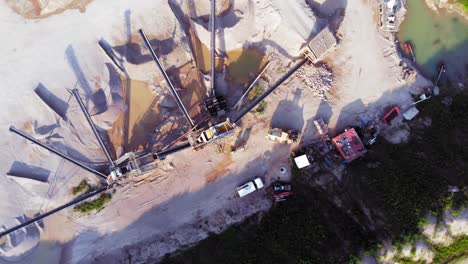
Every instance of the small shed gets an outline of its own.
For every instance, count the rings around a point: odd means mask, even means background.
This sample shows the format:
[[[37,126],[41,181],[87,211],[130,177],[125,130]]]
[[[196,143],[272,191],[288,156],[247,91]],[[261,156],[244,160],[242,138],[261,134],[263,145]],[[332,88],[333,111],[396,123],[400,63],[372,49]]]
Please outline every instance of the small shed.
[[[306,154],[304,154],[300,156],[294,158],[294,161],[297,167],[300,169],[304,168],[309,166],[310,164],[309,160]]]
[[[403,118],[407,120],[412,120],[419,112],[419,110],[414,106],[413,106],[402,114]]]

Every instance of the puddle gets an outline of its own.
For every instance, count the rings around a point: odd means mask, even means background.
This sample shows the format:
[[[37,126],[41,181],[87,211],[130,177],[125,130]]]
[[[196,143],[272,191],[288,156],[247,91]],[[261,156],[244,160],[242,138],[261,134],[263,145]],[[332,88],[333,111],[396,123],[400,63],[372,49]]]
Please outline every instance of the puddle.
[[[119,117],[108,134],[113,144],[117,150],[120,146],[124,146],[124,151],[141,151],[150,147],[151,138],[149,138],[151,132],[153,132],[156,125],[161,122],[159,107],[157,103],[157,99],[155,95],[150,92],[147,82],[132,80],[127,81],[123,80],[124,88],[124,103],[125,101],[127,111],[121,113]]]
[[[152,93],[147,82],[132,80],[126,81],[123,76],[122,84],[124,85],[123,102],[127,110],[120,114],[113,126],[108,132],[109,137],[115,147],[118,156],[125,152],[132,151],[134,152],[148,150],[153,148],[153,144],[160,146],[165,146],[179,137],[187,129],[185,120],[179,110],[175,106],[168,114],[167,110],[161,112],[160,103],[161,95],[156,95]],[[174,78],[174,86],[183,88],[178,93],[193,119],[197,119],[202,110],[200,106],[205,97],[206,91],[199,81],[197,68],[193,64],[189,63],[177,69],[173,69],[167,74],[178,78]],[[168,92],[163,92],[169,100],[173,100],[171,96]],[[165,84],[161,89],[166,89]],[[159,130],[156,134],[155,129]]]
[[[211,53],[209,48],[199,40],[199,39],[194,33],[192,29],[190,29],[190,39],[193,50],[195,54],[194,54],[198,67],[202,72],[203,74],[207,74],[210,72],[211,68],[211,61],[210,63],[211,57]],[[216,70],[217,72],[221,72],[223,67],[224,62],[222,58],[216,58],[215,64]]]
[[[226,63],[227,67],[227,79],[235,83],[245,85],[254,78],[257,73],[263,68],[267,61],[261,53],[255,49],[247,49],[245,50],[239,49],[227,51],[227,59]]]

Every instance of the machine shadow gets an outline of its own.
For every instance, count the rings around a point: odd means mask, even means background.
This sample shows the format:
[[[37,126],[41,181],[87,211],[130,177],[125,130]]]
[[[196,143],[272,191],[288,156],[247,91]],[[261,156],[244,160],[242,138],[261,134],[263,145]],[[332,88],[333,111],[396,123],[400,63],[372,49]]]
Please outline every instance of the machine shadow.
[[[284,131],[290,130],[294,130],[299,132],[302,131],[304,124],[303,112],[304,106],[299,106],[299,101],[302,95],[301,89],[296,89],[293,94],[293,98],[291,99],[286,98],[286,99],[280,101],[271,118],[270,125],[271,128],[280,128]]]
[[[188,191],[174,195],[167,201],[154,206],[123,230],[103,235],[95,233],[82,233],[86,240],[86,245],[78,238],[74,241],[80,241],[81,245],[78,247],[88,247],[95,243],[109,243],[112,241],[122,244],[118,247],[96,256],[89,254],[79,261],[90,263],[104,263],[112,258],[114,262],[132,260],[132,262],[138,259],[142,260],[146,257],[145,261],[158,261],[150,256],[140,255],[137,252],[137,246],[127,246],[124,237],[133,236],[130,234],[140,234],[141,241],[138,245],[155,246],[161,243],[169,242],[166,237],[174,232],[169,228],[177,228],[178,224],[174,224],[175,221],[170,221],[171,216],[167,212],[173,212],[184,208],[184,217],[192,217],[195,219],[191,223],[183,224],[177,230],[184,233],[183,229],[192,230],[188,232],[200,232],[203,234],[210,234],[210,226],[219,222],[221,220],[211,218],[209,214],[200,211],[200,206],[192,201],[198,201],[202,202],[207,196],[211,199],[218,199],[228,193],[229,197],[228,201],[234,199],[242,199],[237,196],[236,188],[245,182],[252,179],[257,176],[261,177],[268,186],[275,178],[270,169],[264,166],[256,166],[272,158],[272,152],[281,151],[286,154],[289,152],[280,147],[285,145],[276,145],[273,149],[265,152],[257,158],[247,163],[244,169],[237,173],[229,173],[218,179],[212,182],[207,181],[206,185],[200,189],[193,191]],[[223,208],[222,203],[217,203],[215,211],[220,212],[226,223],[219,231],[228,226],[227,223],[240,221],[244,217],[239,212],[247,209],[240,205],[236,205],[230,208]],[[248,201],[258,200],[260,196],[265,195],[265,190],[261,190],[242,198]],[[163,226],[168,232],[163,232],[156,235],[150,235],[151,231],[141,233],[142,228],[149,228],[149,230],[159,229]],[[272,206],[269,198],[264,197],[260,198],[266,207]],[[249,207],[248,211],[252,214],[256,212],[255,207]],[[171,252],[158,252],[156,253],[163,255]],[[72,247],[70,247],[70,251],[65,255],[71,255]],[[256,172],[251,172],[253,167]],[[177,248],[167,249],[165,250],[173,250]],[[69,245],[74,246],[72,241]],[[164,184],[163,180],[160,184]]]

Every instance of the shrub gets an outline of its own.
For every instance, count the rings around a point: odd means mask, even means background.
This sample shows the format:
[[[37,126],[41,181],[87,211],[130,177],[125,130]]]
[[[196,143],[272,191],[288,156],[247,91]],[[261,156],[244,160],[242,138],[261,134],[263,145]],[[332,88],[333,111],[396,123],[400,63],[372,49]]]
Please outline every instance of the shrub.
[[[433,263],[447,263],[454,260],[468,255],[468,236],[465,236],[460,238],[450,245],[446,247],[436,247],[434,248],[435,252],[435,256],[433,260]]]
[[[90,212],[95,210],[99,211],[103,209],[105,204],[109,202],[112,198],[111,194],[106,193],[102,193],[97,199],[89,201],[84,202],[74,207],[74,211],[76,212],[85,213]]]
[[[265,111],[268,105],[266,101],[261,101],[254,110],[254,114],[257,115],[262,115]]]
[[[75,195],[82,192],[86,190],[86,191],[91,189],[91,187],[87,182],[86,180],[82,180],[79,184],[79,185],[72,188],[72,194]]]

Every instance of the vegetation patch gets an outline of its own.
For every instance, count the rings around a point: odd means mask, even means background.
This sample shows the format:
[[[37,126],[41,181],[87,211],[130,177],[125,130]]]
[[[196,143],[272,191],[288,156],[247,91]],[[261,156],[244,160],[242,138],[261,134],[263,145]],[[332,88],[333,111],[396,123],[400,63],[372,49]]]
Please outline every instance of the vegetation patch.
[[[104,207],[104,205],[110,201],[112,197],[112,195],[107,193],[102,193],[98,198],[90,201],[86,201],[74,207],[74,211],[77,212],[83,213],[87,213],[95,210],[98,211],[102,210]]]
[[[434,247],[435,256],[433,262],[434,263],[448,263],[452,261],[462,259],[460,258],[467,257],[468,255],[468,236],[463,236],[450,245],[446,247]]]
[[[257,98],[262,95],[265,89],[264,85],[262,84],[258,84],[254,86],[248,94],[247,97],[250,103],[251,102],[252,102]],[[262,100],[255,108],[251,110],[251,114],[252,113],[258,116],[263,114],[266,111],[268,104],[265,100]]]
[[[250,102],[254,101],[255,99],[262,95],[265,89],[264,85],[260,83],[260,84],[255,85],[248,94],[247,97],[248,98]]]
[[[444,106],[440,100],[429,100],[423,104],[418,105],[424,117],[431,118],[432,123],[429,127],[411,130],[412,137],[408,143],[393,145],[380,141],[365,157],[363,161],[350,164],[349,171],[354,187],[353,192],[363,193],[370,207],[383,213],[385,217],[384,231],[396,242],[400,240],[409,241],[405,238],[419,233],[419,226],[424,222],[423,218],[429,212],[437,216],[448,208],[459,208],[467,198],[463,191],[454,195],[447,192],[448,184],[463,187],[468,171],[468,114],[468,95],[457,95],[450,107]],[[367,167],[368,163],[379,163],[379,167],[371,168]]]
[[[463,5],[466,12],[468,12],[468,0],[456,0]]]
[[[88,191],[91,190],[91,185],[87,183],[87,181],[86,180],[82,180],[79,184],[79,185],[72,188],[72,194],[75,195],[84,191]]]
[[[266,111],[268,104],[266,101],[261,101],[255,108],[253,111],[254,114],[259,116],[260,115],[264,114],[265,110]]]
[[[465,190],[452,195],[447,191],[448,185],[464,187],[468,168],[468,94],[453,96],[453,103],[447,107],[436,97],[418,105],[421,115],[409,124],[413,127],[409,142],[396,145],[388,143],[381,139],[368,152],[364,158],[347,165],[347,171],[343,181],[344,186],[338,186],[326,191],[313,185],[315,175],[307,175],[292,168],[294,196],[281,204],[277,204],[263,217],[257,215],[219,234],[213,234],[190,249],[165,258],[162,263],[344,263],[360,263],[356,256],[361,252],[376,252],[381,245],[379,241],[390,239],[400,248],[410,241],[421,239],[420,226],[426,222],[425,217],[428,212],[438,216],[449,206],[455,208],[466,203],[467,197]],[[466,237],[449,247],[435,249],[436,257],[435,263],[443,263],[463,255],[468,248]],[[423,126],[418,118],[431,118],[432,124],[428,128]],[[342,206],[338,206],[334,201],[340,195],[348,195],[349,200],[341,199]],[[363,204],[368,210],[365,214],[358,204]],[[374,218],[373,225],[366,221],[370,218]],[[378,166],[368,166],[368,164],[378,164]]]

